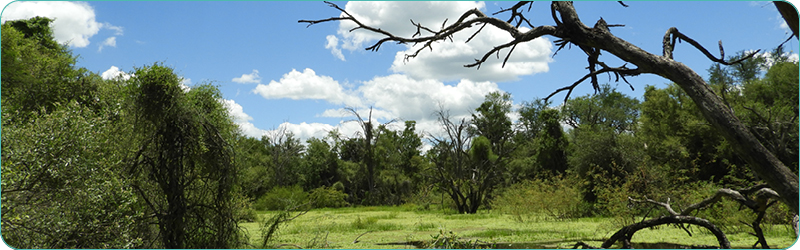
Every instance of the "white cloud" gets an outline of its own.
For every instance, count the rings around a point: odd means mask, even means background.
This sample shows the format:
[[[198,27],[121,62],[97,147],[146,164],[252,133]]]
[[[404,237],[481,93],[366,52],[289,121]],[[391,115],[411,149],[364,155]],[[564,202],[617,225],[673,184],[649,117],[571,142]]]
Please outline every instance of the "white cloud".
[[[433,79],[444,81],[467,79],[474,81],[505,81],[518,79],[519,76],[549,71],[548,63],[552,61],[550,54],[552,50],[552,43],[544,37],[517,46],[506,65],[502,67],[502,61],[508,49],[501,51],[501,59],[492,57],[478,70],[462,66],[471,63],[495,47],[513,40],[505,31],[489,26],[468,43],[463,43],[478,27],[465,30],[455,35],[452,42],[448,41],[434,43],[431,50],[426,48],[416,57],[406,61],[405,55],[414,53],[422,44],[405,46],[406,49],[397,53],[391,69],[394,73],[404,73],[416,79]],[[399,36],[411,37],[417,30],[408,20],[412,20],[434,30],[439,29],[446,18],[451,24],[467,10],[475,8],[484,9],[484,2],[367,2],[356,1],[347,3],[344,9],[363,23],[392,33]],[[337,33],[342,39],[342,48],[350,50],[361,49],[380,39],[381,35],[360,29],[349,32],[356,25],[352,22],[344,21],[339,24]]]
[[[111,66],[110,68],[102,73],[101,74],[101,78],[105,80],[108,80],[117,78],[123,80],[128,80],[131,76],[131,75],[122,71],[117,67],[115,66]]]
[[[87,2],[49,1],[42,1],[20,2],[19,1],[10,3],[3,12],[2,19],[3,22],[10,20],[26,19],[38,16],[42,16],[56,19],[52,24],[55,39],[61,43],[67,43],[71,46],[80,48],[88,46],[90,43],[89,39],[93,36],[98,33],[101,28],[108,28],[116,31],[117,35],[121,35],[123,28],[106,23],[98,23],[95,19],[94,9]]]
[[[104,28],[116,31],[115,32],[115,35],[119,36],[124,34],[123,29],[124,28],[117,26],[111,25],[111,24],[106,22],[104,23],[103,24],[103,28]]]
[[[114,36],[108,38],[99,46],[98,51],[102,51],[103,48],[107,46],[114,47],[116,47],[116,37],[112,37]]]
[[[325,46],[326,49],[330,49],[332,54],[339,59],[345,62],[345,58],[341,50],[338,46],[338,42],[339,40],[336,36],[332,35],[327,35],[326,38],[327,42]]]
[[[468,80],[462,80],[455,85],[447,85],[437,80],[416,80],[404,75],[396,74],[388,76],[375,78],[363,84],[359,89],[364,98],[370,103],[374,103],[375,107],[390,112],[392,116],[408,120],[420,120],[431,119],[431,114],[438,110],[440,105],[446,109],[450,110],[452,115],[465,115],[479,106],[483,101],[486,94],[499,90],[497,84],[490,82],[475,82]]]
[[[252,91],[267,99],[274,99],[287,98],[295,100],[308,99],[324,100],[333,104],[351,106],[357,107],[362,106],[360,100],[352,94],[346,92],[338,82],[329,76],[318,75],[311,69],[306,68],[302,73],[294,69],[290,72],[283,75],[279,81],[270,81],[268,85],[260,84]]]
[[[482,9],[486,6],[483,2],[457,2],[453,1],[425,2],[416,2],[388,1],[384,2],[362,1],[351,1],[346,4],[345,10],[357,18],[363,24],[379,28],[399,36],[409,37],[417,31],[411,24],[409,20],[419,23],[431,28],[438,28],[447,17],[453,23],[464,11],[475,8]],[[362,49],[368,43],[383,38],[378,34],[363,30],[349,31],[356,26],[353,22],[344,21],[339,23],[339,29],[337,33],[344,38],[342,47],[349,50]]]
[[[193,84],[190,78],[181,78],[180,86],[181,88],[184,92],[189,92],[191,89],[192,88],[188,86]]]
[[[422,44],[397,52],[391,70],[397,73],[404,73],[418,79],[435,79],[445,81],[464,79],[469,79],[475,81],[493,81],[497,82],[515,80],[520,76],[545,72],[549,70],[548,63],[553,60],[550,56],[553,45],[547,38],[540,38],[524,43],[518,44],[504,66],[503,61],[509,49],[500,50],[500,59],[493,55],[477,69],[464,67],[465,64],[473,63],[475,59],[481,58],[494,47],[514,40],[502,30],[488,26],[468,43],[464,43],[473,32],[469,31],[456,34],[453,42],[442,42],[433,44],[432,51],[426,48],[416,57],[406,60],[405,56],[416,52]]]
[[[278,129],[268,130],[264,133],[269,134],[275,134],[275,132],[281,129],[285,129],[285,131],[290,132],[303,143],[310,138],[315,137],[320,139],[326,136],[328,132],[336,128],[332,125],[319,123],[309,123],[303,122],[299,124],[285,122],[280,124]]]
[[[261,77],[258,75],[259,71],[255,69],[253,69],[253,71],[249,74],[244,74],[240,77],[237,77],[232,79],[233,82],[245,84],[250,83],[261,83]]]
[[[251,116],[247,114],[243,111],[243,107],[237,103],[233,100],[226,99],[222,99],[220,100],[228,111],[230,115],[235,123],[241,123],[248,122],[253,119]]]
[[[246,136],[257,138],[261,138],[267,131],[258,128],[250,122],[253,118],[249,115],[244,112],[242,106],[237,103],[233,100],[224,99],[220,99],[223,105],[228,111],[229,114],[232,118],[235,124],[237,124],[241,132]]]

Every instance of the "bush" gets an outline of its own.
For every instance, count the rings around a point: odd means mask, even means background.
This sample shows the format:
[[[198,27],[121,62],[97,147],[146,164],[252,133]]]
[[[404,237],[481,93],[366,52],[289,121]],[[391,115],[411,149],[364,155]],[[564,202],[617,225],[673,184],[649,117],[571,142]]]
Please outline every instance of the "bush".
[[[311,191],[310,198],[313,203],[313,207],[318,208],[335,208],[344,207],[350,204],[346,201],[348,195],[337,189],[334,184],[334,187],[320,187],[315,189]],[[336,182],[340,184],[340,182]]]
[[[294,207],[309,202],[309,195],[303,191],[303,189],[298,185],[287,187],[276,187],[269,191],[257,200],[255,204],[255,210],[283,210],[290,209]]]
[[[581,203],[581,195],[574,179],[557,177],[551,180],[528,180],[515,184],[501,192],[492,202],[493,209],[512,216],[516,221],[523,222],[527,220],[535,220],[543,218],[558,219],[574,218],[579,216],[579,207]]]
[[[253,204],[241,193],[235,193],[232,204],[232,208],[234,211],[234,219],[238,222],[256,222],[258,219],[257,213],[253,207]]]

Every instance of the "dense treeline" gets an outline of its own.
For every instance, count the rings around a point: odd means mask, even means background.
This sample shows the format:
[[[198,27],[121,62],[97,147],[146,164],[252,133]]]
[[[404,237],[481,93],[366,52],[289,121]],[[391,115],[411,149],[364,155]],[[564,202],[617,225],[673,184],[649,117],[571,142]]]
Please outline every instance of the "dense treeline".
[[[221,93],[212,85],[199,85],[187,90],[173,70],[158,63],[135,69],[130,78],[103,79],[96,74],[75,66],[76,56],[53,40],[48,18],[5,22],[2,27],[2,228],[5,242],[17,248],[238,248],[248,244],[236,222],[256,219],[253,210],[286,210],[300,206],[327,207],[374,205],[401,205],[416,209],[441,209],[447,212],[474,213],[483,208],[508,213],[523,221],[542,214],[558,218],[586,216],[629,216],[648,212],[621,208],[627,205],[626,196],[670,198],[677,202],[706,194],[701,191],[716,187],[741,188],[760,182],[724,138],[708,124],[692,101],[673,83],[662,89],[647,85],[642,101],[618,92],[611,86],[602,86],[596,94],[576,97],[557,107],[539,98],[514,107],[509,93],[491,92],[469,118],[454,119],[444,106],[435,115],[443,132],[435,135],[418,132],[415,121],[378,123],[351,110],[363,131],[350,137],[332,130],[323,138],[311,138],[303,142],[286,129],[256,139],[241,135],[220,101]],[[798,64],[788,59],[780,47],[764,56],[752,58],[733,66],[712,65],[708,70],[712,88],[778,158],[798,172]],[[779,214],[774,220],[787,220],[786,214]]]

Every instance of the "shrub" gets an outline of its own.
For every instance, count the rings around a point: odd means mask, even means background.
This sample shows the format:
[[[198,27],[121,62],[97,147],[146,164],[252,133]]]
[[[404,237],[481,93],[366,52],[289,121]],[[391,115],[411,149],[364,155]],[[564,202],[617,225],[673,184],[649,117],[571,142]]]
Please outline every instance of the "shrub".
[[[246,197],[241,193],[237,193],[233,199],[234,200],[233,205],[234,215],[234,219],[238,222],[257,222],[258,218],[257,214],[253,206],[252,202],[248,201]]]
[[[295,185],[288,187],[277,187],[272,189],[257,200],[255,204],[255,209],[260,210],[283,210],[290,209],[296,206],[300,205],[309,201],[308,193],[307,195],[299,185]]]
[[[334,184],[334,187],[320,187],[315,189],[311,191],[310,198],[315,208],[327,208],[325,207],[335,208],[344,207],[350,204],[346,201],[348,195],[337,189]],[[340,184],[340,182],[336,182]]]
[[[557,177],[551,180],[528,180],[515,184],[501,192],[492,202],[492,207],[496,210],[512,216],[516,221],[523,222],[526,220],[534,220],[542,218],[560,219],[573,218],[578,217],[579,207],[581,203],[581,195],[574,179]]]

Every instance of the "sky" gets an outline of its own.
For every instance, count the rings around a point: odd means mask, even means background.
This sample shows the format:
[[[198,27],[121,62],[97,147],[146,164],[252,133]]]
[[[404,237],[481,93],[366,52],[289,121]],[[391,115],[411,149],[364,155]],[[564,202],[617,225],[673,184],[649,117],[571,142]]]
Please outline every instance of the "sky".
[[[336,129],[345,137],[357,136],[358,125],[343,108],[352,106],[366,120],[372,107],[372,119],[382,124],[394,119],[417,121],[417,132],[436,135],[440,130],[433,113],[441,107],[449,111],[454,118],[468,117],[490,91],[510,92],[515,107],[569,85],[588,73],[585,53],[576,48],[566,48],[555,55],[554,37],[543,37],[516,47],[505,67],[501,67],[503,52],[500,59],[493,57],[479,69],[463,67],[495,46],[512,40],[509,35],[495,28],[487,27],[469,43],[464,42],[471,32],[455,35],[453,41],[436,43],[415,58],[404,60],[404,56],[416,50],[419,45],[385,44],[377,51],[365,51],[381,37],[361,30],[350,32],[355,24],[348,22],[329,22],[309,26],[297,20],[338,17],[340,12],[319,1],[284,2],[276,1],[216,2],[93,1],[89,2],[14,2],[7,5],[0,16],[3,21],[40,16],[54,17],[53,29],[57,40],[68,45],[79,58],[77,64],[106,78],[127,77],[137,68],[159,63],[173,68],[187,87],[208,83],[218,86],[223,93],[223,102],[245,136],[271,135],[276,129],[286,129],[304,141],[311,137],[321,138]],[[575,7],[584,23],[591,27],[601,17],[610,24],[625,24],[611,29],[612,33],[654,54],[661,54],[661,41],[668,28],[675,27],[718,55],[717,42],[722,40],[727,56],[739,51],[771,50],[789,37],[790,31],[771,2],[650,2],[630,1],[627,8],[615,2],[575,2]],[[416,30],[409,19],[435,29],[446,19],[451,23],[466,10],[476,8],[490,15],[504,7],[510,7],[513,2],[334,2],[365,23],[404,36],[411,36]],[[601,74],[600,81],[616,87],[618,91],[641,100],[646,85],[666,86],[668,80],[652,75],[628,77],[634,89]],[[687,65],[706,78],[712,62],[687,43],[680,43],[675,50],[675,59]],[[554,25],[547,3],[536,2],[526,15],[534,25]],[[575,90],[572,97],[594,93],[590,83],[584,83]],[[599,58],[611,66],[620,66],[625,63],[606,53]],[[798,41],[793,38],[786,47],[796,59]],[[553,98],[553,106],[561,105],[565,95],[560,93]],[[402,129],[402,122],[390,124],[391,129]],[[498,18],[507,20],[508,14],[498,14]]]

